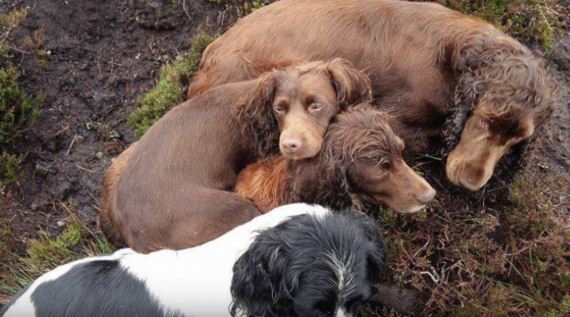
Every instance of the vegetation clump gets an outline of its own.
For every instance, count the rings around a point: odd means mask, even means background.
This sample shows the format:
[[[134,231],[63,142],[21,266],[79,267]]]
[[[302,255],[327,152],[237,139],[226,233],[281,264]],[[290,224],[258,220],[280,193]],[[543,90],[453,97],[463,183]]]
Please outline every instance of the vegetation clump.
[[[128,122],[135,128],[137,138],[140,138],[152,124],[162,117],[167,111],[185,100],[185,95],[186,89],[194,73],[197,69],[201,58],[202,53],[209,44],[213,41],[215,37],[204,35],[197,35],[192,42],[191,49],[185,54],[179,57],[171,63],[165,65],[161,68],[159,78],[155,87],[142,97],[139,101],[139,107],[131,115]]]
[[[12,146],[19,137],[22,131],[26,129],[33,123],[39,112],[39,106],[42,98],[30,96],[21,86],[19,82],[20,76],[19,70],[12,62],[11,48],[9,42],[11,33],[27,15],[27,9],[20,10],[15,10],[0,16],[0,147],[2,150],[0,153],[0,186],[7,185],[17,180],[17,171],[19,163],[21,163],[23,156],[11,153],[7,149]]]
[[[428,296],[423,315],[507,316],[567,316],[570,290],[570,266],[569,221],[556,190],[543,192],[542,188],[557,189],[569,188],[570,184],[564,176],[550,176],[541,179],[540,175],[527,173],[519,177],[503,192],[487,196],[469,197],[447,193],[441,193],[433,209],[423,215],[399,215],[389,211],[382,211],[380,222],[384,227],[390,256],[389,263],[396,283],[421,290]]]
[[[559,18],[560,13],[556,9],[561,0],[449,0],[440,0],[439,2],[450,8],[464,13],[470,15],[478,16],[493,24],[512,36],[527,42],[535,42],[541,45],[543,49],[547,52],[551,51],[554,47],[555,27],[560,25]]]
[[[0,144],[4,145],[13,143],[19,136],[21,131],[28,127],[36,117],[38,113],[39,98],[28,95],[18,83],[20,74],[15,67],[7,62],[5,66],[0,67]]]
[[[58,235],[52,235],[43,230],[39,230],[37,239],[28,240],[26,244],[26,254],[23,256],[4,255],[12,257],[10,263],[4,263],[5,267],[1,268],[0,272],[4,272],[3,276],[0,274],[0,294],[5,294],[11,297],[25,287],[42,274],[59,265],[87,256],[110,253],[114,251],[114,247],[99,233],[93,233],[76,215],[71,215],[61,222],[67,223],[65,229]],[[8,228],[3,229],[0,225],[0,233],[4,234],[3,230],[10,232]],[[0,248],[0,256],[4,250]],[[7,237],[13,235],[11,232]]]

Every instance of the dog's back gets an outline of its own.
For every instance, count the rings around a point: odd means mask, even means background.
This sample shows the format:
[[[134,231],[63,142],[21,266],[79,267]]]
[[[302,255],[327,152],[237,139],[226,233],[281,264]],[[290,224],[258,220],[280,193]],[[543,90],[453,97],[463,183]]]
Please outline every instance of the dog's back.
[[[140,252],[148,252],[164,248],[181,249],[196,245],[212,239],[259,214],[256,208],[248,201],[226,190],[232,187],[237,175],[237,169],[253,157],[250,141],[243,133],[234,113],[236,105],[241,99],[253,93],[258,84],[254,81],[224,85],[174,108],[150,128],[137,144],[126,150],[110,168],[104,179],[104,192],[101,211],[101,225],[107,237],[114,242],[123,243]]]
[[[117,157],[112,163],[103,176],[102,187],[102,195],[99,212],[100,218],[100,227],[107,239],[115,245],[121,247],[127,246],[121,234],[121,230],[117,228],[120,224],[115,221],[114,214],[117,196],[116,198],[117,187],[121,176],[131,155],[135,148],[137,143],[136,142],[132,144]]]
[[[441,93],[433,82],[445,80],[437,69],[437,55],[423,46],[436,46],[445,32],[451,32],[448,22],[454,19],[461,23],[459,14],[437,4],[425,3],[408,3],[404,1],[382,0],[301,1],[286,0],[273,3],[256,11],[238,22],[205,50],[199,68],[188,90],[188,98],[201,94],[209,88],[228,82],[255,77],[272,66],[272,62],[302,60],[330,59],[336,57],[346,58],[358,68],[367,70],[373,77],[374,93],[378,95],[400,97],[407,97],[412,89],[429,89],[430,87],[414,87],[426,80],[433,86],[431,99],[436,99]],[[431,16],[431,23],[425,22]]]

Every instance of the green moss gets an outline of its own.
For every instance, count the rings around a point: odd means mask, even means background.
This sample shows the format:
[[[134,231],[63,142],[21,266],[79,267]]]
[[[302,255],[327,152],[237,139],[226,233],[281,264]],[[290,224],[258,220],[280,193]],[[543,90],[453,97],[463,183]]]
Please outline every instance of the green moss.
[[[251,13],[259,9],[264,6],[263,0],[254,0],[250,2],[248,2],[246,1],[243,6],[244,6],[244,11],[246,15]]]
[[[9,50],[8,46],[4,44],[0,43],[0,65],[4,64],[10,57]]]
[[[539,19],[537,27],[535,36],[541,43],[546,52],[550,52],[554,47],[554,35],[555,31],[551,24],[553,19],[553,17],[544,13],[547,8],[543,5],[537,3],[535,6],[535,11],[539,14]]]
[[[21,8],[23,9],[19,9],[13,10],[5,14],[1,15],[0,16],[0,28],[4,28],[2,29],[7,30],[13,29],[19,26],[20,22],[26,17],[28,13],[28,9],[26,8]]]
[[[129,122],[136,130],[137,137],[140,138],[152,124],[162,117],[167,111],[185,100],[185,90],[199,64],[202,53],[207,46],[213,41],[215,37],[204,35],[199,35],[193,39],[190,51],[173,62],[163,66],[160,71],[159,79],[155,87],[139,100],[139,108],[134,111],[129,118]]]
[[[24,155],[15,155],[4,152],[0,154],[0,186],[5,186],[11,184],[15,182],[19,179],[20,173],[19,167],[22,162],[24,158]]]

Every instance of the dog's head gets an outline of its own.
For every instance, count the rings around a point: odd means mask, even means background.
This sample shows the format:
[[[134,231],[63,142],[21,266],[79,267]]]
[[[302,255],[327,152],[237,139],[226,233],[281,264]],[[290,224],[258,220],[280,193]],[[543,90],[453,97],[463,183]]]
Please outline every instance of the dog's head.
[[[394,133],[389,124],[389,116],[384,112],[374,109],[367,105],[360,105],[338,115],[334,120],[327,133],[323,153],[323,161],[329,165],[329,177],[335,178],[334,183],[347,183],[341,187],[348,187],[350,192],[372,199],[376,203],[383,204],[398,212],[407,213],[416,212],[434,198],[436,192],[424,179],[418,175],[403,161],[402,154],[405,143]]]
[[[321,148],[325,132],[331,119],[340,111],[352,104],[372,98],[369,78],[351,66],[348,61],[341,59],[334,59],[329,62],[312,62],[267,73],[260,77],[256,95],[250,101],[249,108],[258,109],[256,112],[271,116],[280,130],[279,149],[287,159],[300,159],[312,157],[318,154]]]
[[[528,140],[540,125],[546,122],[551,115],[553,106],[552,87],[547,73],[540,60],[531,56],[517,56],[495,52],[487,52],[478,57],[478,65],[471,65],[473,70],[469,69],[460,77],[456,89],[455,112],[448,122],[446,130],[448,144],[451,149],[447,162],[446,171],[449,181],[473,191],[478,190],[489,181],[498,162],[512,148]]]
[[[346,212],[346,214],[330,214],[320,217],[305,215],[295,217],[273,228],[260,233],[248,250],[235,263],[231,291],[234,299],[231,309],[232,315],[258,316],[351,316],[357,311],[360,305],[368,300],[376,291],[375,286],[383,273],[385,260],[385,251],[382,236],[376,224],[370,218]]]

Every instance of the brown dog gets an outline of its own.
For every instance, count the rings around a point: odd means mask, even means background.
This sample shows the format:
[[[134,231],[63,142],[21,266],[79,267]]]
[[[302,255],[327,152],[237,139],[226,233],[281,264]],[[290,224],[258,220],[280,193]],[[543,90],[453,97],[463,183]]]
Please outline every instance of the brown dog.
[[[475,191],[488,182],[499,159],[516,144],[528,138],[550,115],[552,104],[548,78],[541,62],[526,47],[482,20],[468,17],[437,4],[387,0],[317,0],[311,1],[283,0],[257,10],[237,23],[207,48],[201,61],[200,68],[189,88],[188,96],[198,95],[211,87],[238,79],[255,78],[269,66],[293,60],[308,60],[339,57],[348,59],[361,69],[366,69],[371,77],[375,100],[407,126],[402,135],[408,145],[423,143],[435,136],[445,138],[451,151],[447,163],[447,176],[454,183]]]
[[[143,137],[118,157],[105,175],[101,214],[101,226],[107,237],[115,243],[127,245],[142,253],[164,248],[179,249],[190,247],[212,239],[259,214],[254,204],[227,190],[232,190],[238,172],[247,164],[277,151],[278,138],[281,130],[281,141],[297,140],[296,148],[290,151],[286,148],[285,154],[295,158],[316,155],[320,149],[327,126],[334,115],[352,102],[370,99],[370,89],[367,80],[344,60],[336,59],[328,63],[314,62],[268,73],[255,80],[223,85],[174,108],[148,130]]]
[[[357,210],[362,202],[370,201],[377,204],[384,204],[398,212],[407,213],[416,212],[435,197],[435,190],[421,177],[416,174],[402,159],[403,142],[390,128],[387,114],[364,105],[350,109],[337,115],[325,136],[325,142],[319,155],[313,158],[295,161],[287,160],[281,156],[276,156],[268,160],[251,164],[239,174],[235,189],[236,193],[251,200],[262,213],[283,204],[297,202],[316,203],[338,208],[352,207]]]

